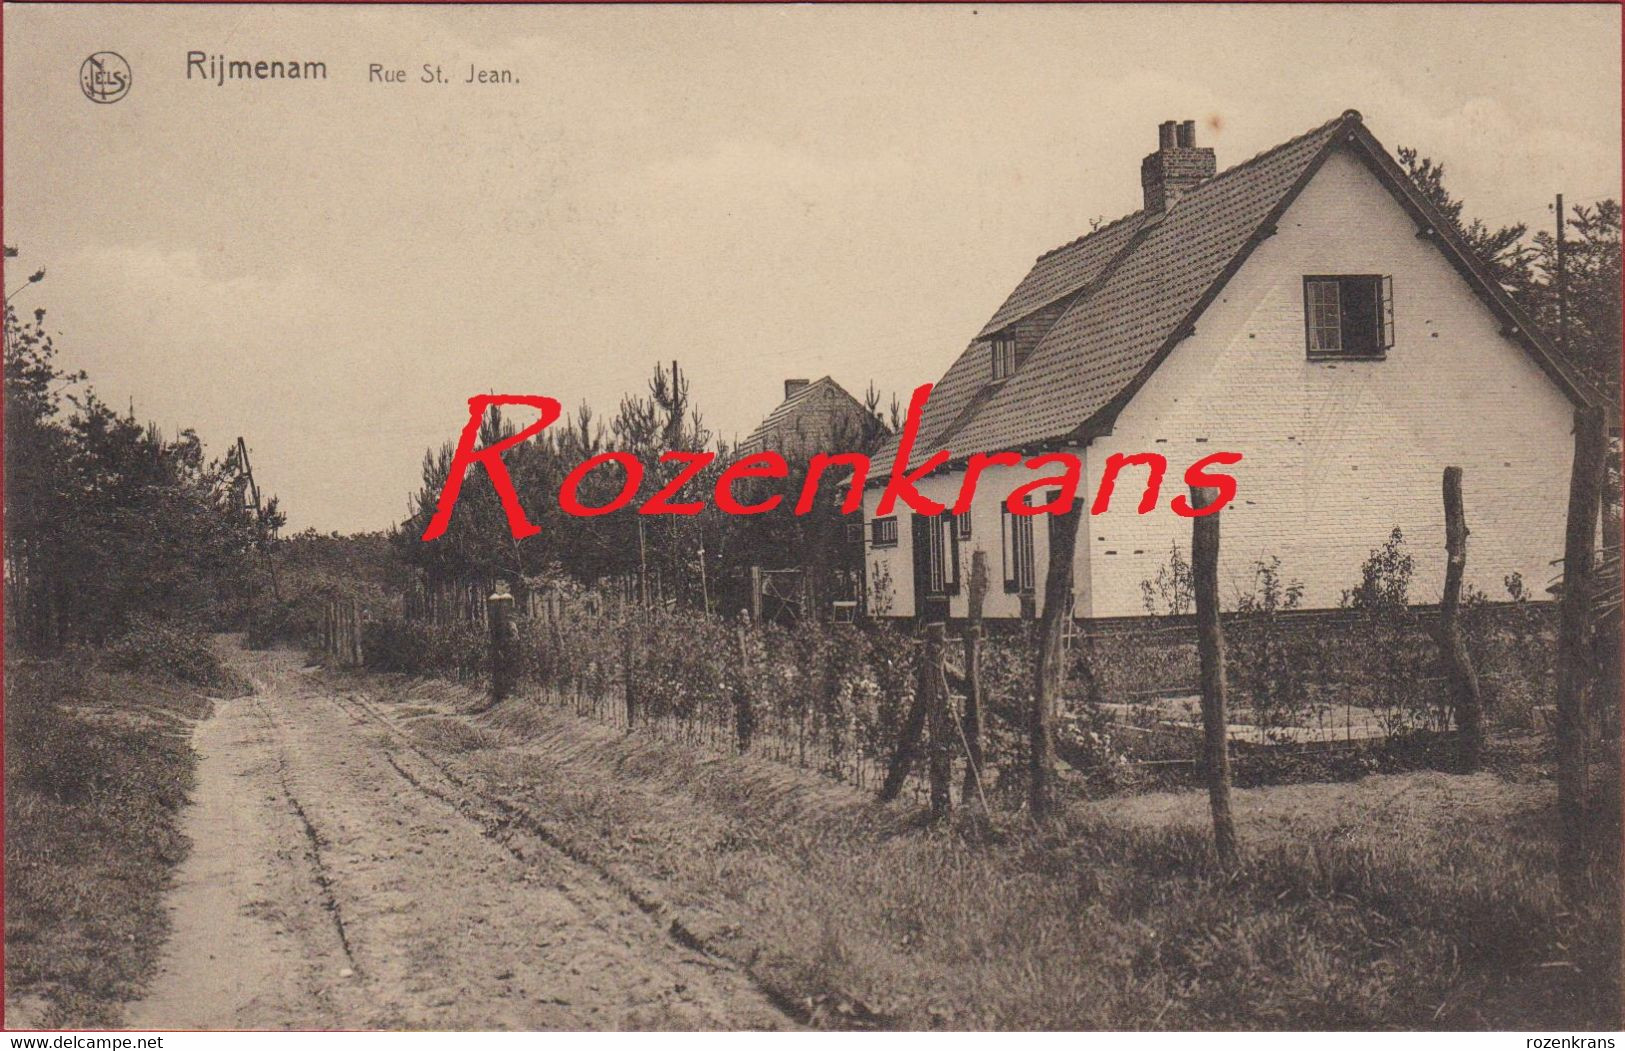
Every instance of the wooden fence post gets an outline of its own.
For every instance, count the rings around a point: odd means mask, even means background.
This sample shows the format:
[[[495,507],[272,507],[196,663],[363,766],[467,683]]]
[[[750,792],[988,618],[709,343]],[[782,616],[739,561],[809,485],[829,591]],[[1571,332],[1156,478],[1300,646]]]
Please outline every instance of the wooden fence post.
[[[633,613],[628,617],[623,634],[624,702],[628,733],[632,730],[636,715],[636,676],[635,672],[637,641],[637,614]]]
[[[562,621],[563,605],[562,596],[555,588],[548,592],[546,605],[549,628],[549,637],[552,648],[552,656],[549,665],[554,680],[552,684],[555,688],[562,682],[567,672],[563,635]]]
[[[962,801],[968,804],[974,791],[985,795],[983,783],[984,757],[982,742],[983,720],[980,662],[983,607],[988,584],[988,578],[985,552],[977,549],[972,556],[969,590],[969,618],[964,637],[965,704],[962,721],[967,757],[966,769],[961,792]]]
[[[1238,851],[1230,805],[1230,771],[1228,749],[1228,725],[1223,633],[1221,628],[1217,572],[1220,543],[1219,511],[1193,518],[1192,569],[1200,664],[1201,702],[1204,736],[1204,755],[1216,849],[1221,866],[1230,871],[1238,865]],[[1196,511],[1207,507],[1217,498],[1217,489],[1192,487],[1190,503]]]
[[[1558,772],[1558,804],[1561,834],[1560,865],[1565,889],[1572,895],[1579,890],[1586,859],[1585,828],[1588,729],[1586,691],[1591,670],[1588,643],[1594,550],[1606,439],[1602,410],[1594,408],[1577,409],[1574,418],[1575,444],[1568,506],[1559,630],[1557,720]]]
[[[1480,686],[1468,652],[1458,615],[1466,558],[1468,530],[1465,520],[1462,495],[1462,468],[1448,465],[1443,474],[1443,498],[1446,526],[1447,568],[1440,610],[1438,642],[1448,678],[1459,739],[1458,762],[1463,772],[1475,772],[1481,767],[1484,738]]]
[[[916,677],[915,695],[900,732],[898,742],[878,797],[883,802],[892,801],[899,795],[915,759],[928,715],[932,689],[925,674],[926,663],[922,647],[922,655]]]
[[[929,794],[932,819],[946,818],[951,809],[951,752],[952,718],[943,664],[945,653],[945,625],[939,621],[926,626],[922,663],[921,687],[927,697],[929,731]]]
[[[746,629],[742,623],[735,626],[740,666],[735,685],[734,699],[736,742],[739,754],[748,753],[752,740],[754,727],[754,716],[751,693],[751,663]]]
[[[1076,542],[1082,510],[1082,504],[1075,500],[1072,507],[1056,516],[1049,534],[1050,546],[1036,660],[1034,701],[1029,717],[1029,808],[1035,819],[1047,816],[1054,810],[1055,764],[1053,726],[1061,689],[1062,639],[1064,619],[1070,615]]]
[[[487,601],[490,673],[489,692],[490,704],[494,705],[511,695],[517,681],[517,648],[513,620],[514,597],[506,593],[493,593]]]
[[[362,638],[362,610],[359,600],[352,599],[351,606],[352,650],[353,666],[359,668],[364,666],[364,656]]]

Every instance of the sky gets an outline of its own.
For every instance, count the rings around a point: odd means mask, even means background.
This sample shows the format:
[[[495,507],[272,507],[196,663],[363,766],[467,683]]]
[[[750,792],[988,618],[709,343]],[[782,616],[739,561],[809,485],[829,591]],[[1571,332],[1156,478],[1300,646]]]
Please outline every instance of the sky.
[[[190,425],[217,455],[242,434],[262,487],[279,495],[292,529],[383,530],[404,518],[425,449],[457,434],[474,393],[542,394],[611,415],[625,392],[643,390],[656,362],[681,361],[707,425],[724,438],[744,437],[781,398],[784,378],[831,376],[858,395],[872,382],[887,398],[939,377],[1041,253],[1140,206],[1139,165],[1163,120],[1192,119],[1223,170],[1354,107],[1390,151],[1407,144],[1446,164],[1446,185],[1486,222],[1550,225],[1555,192],[1577,203],[1620,194],[1620,8],[1610,6],[1003,6],[419,7],[5,6],[4,16],[4,242],[20,249],[5,271],[8,294],[41,266],[48,276],[12,300],[24,312],[43,306],[67,367],[87,369],[99,394],[170,431]],[[188,81],[188,51],[239,59],[324,61],[327,80]],[[125,98],[97,105],[80,91],[79,67],[99,50],[121,54],[134,77]],[[510,71],[511,83],[464,84],[470,67]],[[406,83],[369,83],[371,65],[406,71]],[[423,65],[439,66],[446,83],[420,83]]]

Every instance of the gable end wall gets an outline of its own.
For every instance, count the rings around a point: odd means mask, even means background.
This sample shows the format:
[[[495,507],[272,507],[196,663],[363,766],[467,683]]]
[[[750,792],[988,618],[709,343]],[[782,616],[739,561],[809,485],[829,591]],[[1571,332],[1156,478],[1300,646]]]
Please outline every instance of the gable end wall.
[[[1500,334],[1498,321],[1433,244],[1415,236],[1415,226],[1361,161],[1341,150],[1334,153],[1197,323],[1195,335],[1179,344],[1118,417],[1112,434],[1091,444],[1088,464],[1093,485],[1109,452],[1161,451],[1171,463],[1159,511],[1141,518],[1132,511],[1136,477],[1119,482],[1120,505],[1087,525],[1089,579],[1078,604],[1080,616],[1122,616],[1143,614],[1139,582],[1154,576],[1175,541],[1188,554],[1190,524],[1165,510],[1185,465],[1219,448],[1243,453],[1237,502],[1222,515],[1221,589],[1228,604],[1251,583],[1253,561],[1278,555],[1285,578],[1304,581],[1306,608],[1336,607],[1343,590],[1357,583],[1361,561],[1399,525],[1415,563],[1411,601],[1437,602],[1444,572],[1441,478],[1445,465],[1461,465],[1470,537],[1466,580],[1492,598],[1506,598],[1503,578],[1518,571],[1537,596],[1543,595],[1562,549],[1571,441],[1571,404],[1525,352]],[[1396,341],[1385,362],[1307,362],[1301,280],[1305,274],[1392,274]]]

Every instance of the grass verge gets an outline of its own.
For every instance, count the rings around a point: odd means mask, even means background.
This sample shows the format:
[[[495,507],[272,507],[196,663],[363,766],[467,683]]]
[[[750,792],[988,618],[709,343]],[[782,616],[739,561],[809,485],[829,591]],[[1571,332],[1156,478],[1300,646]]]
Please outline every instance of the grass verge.
[[[51,1028],[117,1027],[122,1003],[138,995],[168,931],[162,896],[173,868],[189,849],[178,825],[193,779],[196,757],[188,742],[192,722],[208,714],[209,702],[197,684],[137,666],[128,649],[103,661],[75,659],[8,662],[5,679],[5,923],[7,1024]],[[215,675],[218,665],[200,664],[213,689],[232,685]]]
[[[1319,785],[1252,790],[1240,799],[1246,870],[1227,877],[1209,856],[1204,795],[1188,792],[1188,820],[1154,823],[1114,815],[1113,799],[1078,806],[1060,823],[1038,830],[1017,815],[965,816],[948,828],[925,829],[912,807],[882,806],[847,788],[776,764],[713,754],[583,721],[534,696],[517,698],[480,717],[450,716],[474,698],[439,682],[379,691],[374,680],[367,693],[394,701],[421,744],[495,794],[530,813],[573,853],[658,894],[697,939],[743,963],[767,985],[796,990],[816,1021],[827,1025],[1012,1029],[1611,1029],[1619,1027],[1618,853],[1599,858],[1586,902],[1567,904],[1556,886],[1550,784],[1498,793],[1459,820],[1486,785],[1437,773],[1379,775],[1336,787],[1334,806],[1307,806]]]

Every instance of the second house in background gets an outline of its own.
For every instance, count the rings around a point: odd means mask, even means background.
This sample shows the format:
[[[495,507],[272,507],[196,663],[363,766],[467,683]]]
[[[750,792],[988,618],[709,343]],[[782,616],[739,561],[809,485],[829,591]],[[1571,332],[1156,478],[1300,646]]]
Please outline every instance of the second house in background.
[[[863,440],[874,428],[872,415],[863,404],[828,375],[817,380],[789,379],[784,380],[784,399],[739,446],[737,453],[740,457],[771,450],[781,453],[789,461],[804,461],[817,452],[837,452],[864,448]]]

